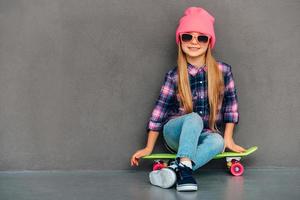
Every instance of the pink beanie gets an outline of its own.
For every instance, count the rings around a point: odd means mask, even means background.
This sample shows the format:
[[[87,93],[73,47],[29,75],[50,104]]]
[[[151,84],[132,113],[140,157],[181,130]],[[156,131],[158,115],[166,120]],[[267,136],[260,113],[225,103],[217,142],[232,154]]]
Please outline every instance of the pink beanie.
[[[184,12],[184,16],[180,19],[179,24],[176,31],[176,42],[178,46],[179,40],[179,33],[186,32],[194,31],[196,32],[200,32],[211,36],[210,45],[211,49],[213,49],[215,44],[216,38],[215,39],[214,24],[215,18],[204,9],[200,7],[188,7]]]

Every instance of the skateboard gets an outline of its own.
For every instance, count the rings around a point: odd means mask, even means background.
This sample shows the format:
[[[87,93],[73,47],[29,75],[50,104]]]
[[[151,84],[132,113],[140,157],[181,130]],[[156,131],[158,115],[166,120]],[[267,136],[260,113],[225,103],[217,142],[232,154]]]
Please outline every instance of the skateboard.
[[[226,160],[226,165],[229,170],[230,173],[235,176],[240,176],[244,173],[244,168],[240,161],[242,157],[244,157],[249,155],[257,150],[259,148],[256,146],[255,146],[248,148],[245,152],[241,153],[233,152],[224,152],[216,155],[213,159],[220,159],[225,158]],[[168,166],[172,160],[175,160],[177,154],[159,153],[157,154],[149,154],[151,155],[140,157],[143,159],[147,159],[154,160],[153,167],[152,165],[152,170],[158,170]]]

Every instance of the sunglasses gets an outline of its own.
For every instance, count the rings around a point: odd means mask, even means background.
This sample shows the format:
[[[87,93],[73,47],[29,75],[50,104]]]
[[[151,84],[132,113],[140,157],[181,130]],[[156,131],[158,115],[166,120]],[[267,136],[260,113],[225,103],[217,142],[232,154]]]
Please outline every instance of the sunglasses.
[[[192,37],[197,37],[197,41],[200,43],[207,43],[209,39],[209,37],[205,35],[203,35],[193,36],[192,34],[184,33],[180,35],[181,41],[184,42],[189,42],[194,38]]]

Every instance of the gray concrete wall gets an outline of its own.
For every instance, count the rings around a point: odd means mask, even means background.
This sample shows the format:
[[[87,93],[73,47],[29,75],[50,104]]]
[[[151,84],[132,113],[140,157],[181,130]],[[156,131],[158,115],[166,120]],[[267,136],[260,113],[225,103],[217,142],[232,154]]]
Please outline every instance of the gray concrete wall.
[[[235,142],[245,147],[257,145],[260,150],[244,161],[247,167],[289,166],[300,167],[299,153],[300,103],[300,36],[300,0],[267,0],[263,1],[231,0],[216,1],[160,0],[151,1],[129,0],[84,0],[0,0],[0,170],[22,170],[131,169],[129,161],[131,154],[146,144],[147,133],[145,129],[163,80],[164,73],[176,64],[175,30],[179,19],[187,6],[203,6],[216,17],[215,27],[217,40],[214,53],[216,58],[232,65],[239,98],[240,114],[240,122],[234,131]],[[223,167],[223,161],[214,161],[203,167]],[[155,152],[163,150],[160,137]],[[141,169],[149,167],[150,163],[143,163]]]

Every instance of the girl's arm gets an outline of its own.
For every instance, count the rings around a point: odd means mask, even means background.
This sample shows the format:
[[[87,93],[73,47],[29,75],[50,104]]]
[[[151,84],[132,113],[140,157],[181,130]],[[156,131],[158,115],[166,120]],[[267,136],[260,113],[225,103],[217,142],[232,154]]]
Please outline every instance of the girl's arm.
[[[237,91],[236,89],[234,80],[232,70],[230,65],[227,65],[228,68],[224,78],[224,83],[225,89],[223,103],[223,119],[224,123],[233,123],[237,124],[239,121],[238,101],[237,95]],[[227,131],[232,132],[229,127],[228,126],[229,130]]]
[[[151,150],[151,153],[153,151],[156,141],[158,137],[159,133],[158,131],[149,131],[148,135],[148,139],[146,147],[148,150]]]
[[[242,147],[238,145],[236,145],[234,141],[232,135],[233,137],[233,131],[235,124],[233,123],[227,123],[225,124],[224,139],[224,143],[225,143],[223,151],[223,153],[226,147],[235,152],[243,152],[247,150]]]
[[[159,96],[156,102],[155,106],[153,110],[147,126],[148,138],[147,144],[145,148],[142,149],[135,152],[131,158],[131,166],[135,166],[134,165],[138,166],[139,159],[144,156],[147,155],[151,154],[153,150],[160,131],[163,129],[163,123],[167,117],[169,109],[172,105],[172,100],[175,94],[175,86],[172,78],[170,75],[171,71],[170,71],[165,74],[164,82],[161,87]]]
[[[239,121],[238,102],[234,80],[231,67],[230,65],[225,65],[228,67],[227,72],[225,75],[224,80],[225,89],[223,105],[224,109],[222,110],[224,111],[223,116],[223,120],[225,124],[224,139],[224,146],[223,153],[226,147],[235,152],[242,152],[246,150],[244,148],[240,146],[235,144],[233,140],[233,133],[234,127]]]
[[[224,139],[232,139],[233,134],[233,130],[235,125],[234,123],[227,123],[225,124]]]
[[[144,156],[149,155],[151,154],[154,148],[156,141],[158,137],[159,133],[158,131],[149,131],[148,135],[148,139],[147,144],[145,148],[139,150],[132,155],[131,160],[131,166],[135,166],[134,165],[138,166],[139,162],[139,159]]]
[[[172,77],[171,76],[171,72],[173,71],[170,71],[165,74],[164,83],[162,84],[158,98],[156,101],[155,105],[150,118],[148,122],[147,128],[147,132],[154,131],[154,132],[158,132],[162,130],[163,128],[163,123],[166,119],[168,117],[168,113],[170,109],[173,105],[173,101],[175,94],[175,84]]]

